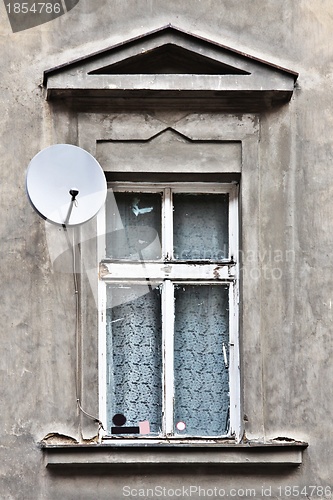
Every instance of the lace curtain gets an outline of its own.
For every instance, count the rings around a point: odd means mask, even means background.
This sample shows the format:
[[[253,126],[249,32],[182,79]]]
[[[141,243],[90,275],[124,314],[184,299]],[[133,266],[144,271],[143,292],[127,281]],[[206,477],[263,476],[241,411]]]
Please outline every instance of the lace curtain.
[[[228,194],[179,194],[175,193],[173,198],[174,206],[174,255],[177,260],[220,260],[228,257]]]
[[[228,359],[229,333],[228,322],[228,287],[221,285],[188,285],[175,287],[175,343],[174,347],[175,397],[174,419],[176,424],[180,421],[185,423],[186,427],[184,433],[196,436],[212,436],[225,434],[228,430],[229,406],[229,378],[226,363]]]
[[[147,286],[143,285],[132,286],[128,285],[109,285],[108,290],[107,331],[107,391],[108,429],[112,426],[112,417],[118,413],[124,414],[127,419],[126,426],[138,426],[140,421],[149,420],[152,433],[158,433],[161,428],[162,402],[162,354],[161,301],[159,288],[149,290]],[[113,303],[118,304],[112,308]]]

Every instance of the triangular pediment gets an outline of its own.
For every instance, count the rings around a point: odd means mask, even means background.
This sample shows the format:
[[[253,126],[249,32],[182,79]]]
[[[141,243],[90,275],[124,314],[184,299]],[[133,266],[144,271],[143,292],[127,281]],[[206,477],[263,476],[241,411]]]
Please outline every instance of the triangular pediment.
[[[163,45],[153,49],[146,53],[141,53],[104,67],[90,72],[90,74],[167,74],[201,74],[214,75],[241,74],[245,75],[250,73],[203,55],[192,50],[187,49],[173,43],[166,43]]]
[[[169,25],[70,62],[44,72],[44,83],[46,87],[48,99],[66,98],[77,99],[92,103],[98,99],[99,104],[104,97],[109,102],[113,99],[146,100],[160,98],[167,102],[176,99],[194,100],[205,99],[205,103],[219,101],[222,107],[239,107],[245,111],[252,107],[260,109],[289,100],[292,94],[297,73],[283,68],[198,36]]]

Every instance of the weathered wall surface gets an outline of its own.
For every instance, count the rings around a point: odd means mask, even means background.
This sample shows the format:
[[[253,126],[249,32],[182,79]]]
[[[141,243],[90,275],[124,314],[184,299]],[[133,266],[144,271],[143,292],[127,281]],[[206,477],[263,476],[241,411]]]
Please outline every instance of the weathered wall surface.
[[[288,498],[284,486],[333,485],[331,458],[333,453],[332,335],[332,265],[333,236],[331,225],[333,207],[331,163],[333,159],[333,88],[332,59],[333,6],[331,0],[256,0],[235,2],[228,0],[167,1],[163,0],[94,1],[82,0],[69,14],[41,26],[12,34],[4,6],[0,4],[0,138],[0,210],[0,278],[1,282],[0,321],[1,356],[0,363],[1,438],[0,443],[0,499],[124,499],[123,487],[144,488],[159,485],[174,488],[198,483],[203,488],[255,488],[259,499],[262,486],[274,485],[276,498]],[[74,324],[75,301],[71,274],[54,272],[48,253],[45,224],[32,209],[25,194],[25,173],[30,160],[41,149],[57,142],[78,144],[77,130],[68,110],[54,112],[43,96],[41,81],[44,70],[164,25],[168,23],[298,72],[300,76],[290,104],[263,114],[260,121],[260,196],[258,200],[261,224],[260,233],[262,270],[261,277],[261,315],[259,329],[263,360],[264,435],[265,439],[285,436],[310,443],[299,468],[265,470],[201,466],[197,468],[141,468],[81,471],[47,471],[38,444],[48,433],[55,432],[77,437],[79,426],[75,400],[75,353]],[[243,369],[252,362],[243,352]]]

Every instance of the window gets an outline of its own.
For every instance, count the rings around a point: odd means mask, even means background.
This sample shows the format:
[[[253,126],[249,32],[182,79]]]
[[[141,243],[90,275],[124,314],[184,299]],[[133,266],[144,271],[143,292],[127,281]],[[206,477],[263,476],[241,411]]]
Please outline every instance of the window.
[[[237,264],[238,248],[237,186],[233,184],[189,183],[166,184],[110,184],[105,211],[99,218],[100,233],[105,234],[100,249],[100,279],[99,292],[101,304],[100,337],[100,414],[109,435],[116,434],[120,437],[168,438],[224,438],[232,435],[239,419],[238,302],[238,273]],[[124,415],[127,421],[118,421],[115,415]]]

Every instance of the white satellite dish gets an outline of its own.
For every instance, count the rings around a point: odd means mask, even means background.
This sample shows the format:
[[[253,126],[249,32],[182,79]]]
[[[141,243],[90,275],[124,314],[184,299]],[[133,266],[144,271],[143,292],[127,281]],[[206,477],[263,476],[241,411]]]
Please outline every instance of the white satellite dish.
[[[26,182],[26,187],[29,199],[32,205],[42,218],[51,222],[67,226],[82,224],[95,216],[105,202],[107,193],[107,186],[104,172],[95,158],[86,151],[76,146],[68,144],[56,144],[40,151],[31,161],[28,167]]]

